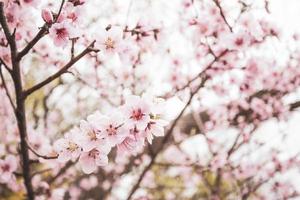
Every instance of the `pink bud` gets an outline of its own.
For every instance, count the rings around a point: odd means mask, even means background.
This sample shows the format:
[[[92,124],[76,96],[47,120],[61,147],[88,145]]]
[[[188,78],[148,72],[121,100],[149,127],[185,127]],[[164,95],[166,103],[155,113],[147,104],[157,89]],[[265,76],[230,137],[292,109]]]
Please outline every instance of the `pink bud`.
[[[51,12],[51,11],[44,9],[42,11],[42,17],[45,22],[49,24],[53,22],[53,16]]]

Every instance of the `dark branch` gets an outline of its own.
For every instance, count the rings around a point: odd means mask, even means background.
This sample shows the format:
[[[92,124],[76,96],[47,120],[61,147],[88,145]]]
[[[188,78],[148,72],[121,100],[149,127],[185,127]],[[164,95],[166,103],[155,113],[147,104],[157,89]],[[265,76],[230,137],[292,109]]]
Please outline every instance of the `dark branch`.
[[[133,187],[128,196],[127,200],[130,200],[134,194],[135,192],[139,187],[141,182],[146,174],[151,168],[153,164],[155,164],[156,159],[158,155],[168,141],[169,139],[172,135],[173,131],[181,117],[182,117],[185,111],[188,107],[192,101],[193,98],[197,93],[204,85],[207,79],[207,77],[201,77],[203,78],[201,82],[197,88],[192,92],[188,101],[183,108],[180,113],[177,117],[173,122],[171,126],[167,132],[161,143],[161,144],[156,151],[152,156],[152,158],[150,162],[142,172],[139,178],[136,183]],[[206,70],[205,70],[200,74],[201,76],[205,74]]]
[[[40,30],[36,35],[24,48],[24,49],[19,52],[17,56],[17,60],[21,60],[35,45],[40,39],[48,33],[48,31],[52,24],[49,24],[45,23],[41,28]],[[54,22],[52,23],[56,23],[62,11],[63,6],[65,2],[65,0],[62,0],[58,13],[55,18]]]
[[[30,88],[25,91],[24,92],[24,98],[25,98],[34,92],[38,90],[58,78],[63,74],[67,72],[70,67],[71,67],[78,61],[87,54],[91,52],[95,52],[99,51],[93,48],[94,44],[94,42],[92,42],[89,46],[78,55],[69,61],[67,64],[54,74],[49,77],[43,81]]]
[[[225,23],[228,27],[231,33],[232,31],[233,33],[233,30],[231,26],[228,22],[221,6],[219,0],[213,0],[214,4],[215,3],[219,10],[221,16]]]
[[[6,82],[4,78],[1,65],[0,66],[0,74],[3,85],[4,88],[7,96],[12,107],[15,113],[16,109],[16,108],[14,104],[11,96],[9,92],[8,88],[6,84]]]
[[[29,150],[38,157],[45,159],[49,159],[47,160],[52,159],[57,159],[58,157],[58,155],[52,156],[48,156],[42,155],[37,152],[33,149],[33,146],[32,148],[28,142],[27,140],[27,145]]]

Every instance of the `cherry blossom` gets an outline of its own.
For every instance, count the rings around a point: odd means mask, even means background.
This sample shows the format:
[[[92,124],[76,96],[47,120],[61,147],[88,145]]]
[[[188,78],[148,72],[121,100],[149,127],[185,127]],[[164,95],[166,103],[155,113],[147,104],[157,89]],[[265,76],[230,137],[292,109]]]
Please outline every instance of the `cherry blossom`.
[[[56,141],[54,145],[54,147],[59,156],[58,157],[58,161],[63,162],[65,162],[71,159],[74,160],[79,157],[80,154],[82,150],[80,146],[79,142],[82,138],[82,134],[78,128],[74,128],[64,135],[64,138],[62,138]]]
[[[49,24],[53,23],[54,19],[53,21],[53,16],[50,10],[44,9],[42,11],[42,17],[45,22]]]
[[[98,47],[104,54],[109,55],[113,55],[114,53],[118,53],[122,51],[123,47],[123,41],[122,36],[123,38],[123,32],[121,28],[122,27],[118,27],[115,26],[107,28],[107,30],[103,30],[98,33],[100,34],[96,36],[96,47]]]
[[[298,18],[287,15],[277,16],[275,7],[280,1],[255,0],[251,1],[191,0],[164,1],[130,0],[99,1],[71,0],[49,1],[27,0],[5,0],[0,2],[0,181],[0,199],[120,199],[280,199],[298,198],[300,193],[298,169],[300,165],[298,139],[300,68],[300,53],[299,30],[289,30],[286,26]],[[285,6],[293,5],[288,1]]]
[[[17,169],[17,161],[16,157],[12,155],[9,155],[4,158],[6,159],[0,160],[0,182],[2,183],[6,183],[10,181],[10,180],[14,178],[14,174],[13,174]]]
[[[102,116],[99,112],[96,113],[88,116],[87,121],[82,120],[80,124],[80,128],[83,134],[83,136],[80,142],[84,152],[89,151],[99,146],[107,146],[107,139],[101,134],[100,123]]]
[[[53,40],[55,45],[65,47],[68,43],[69,39],[77,37],[76,36],[75,31],[71,25],[69,23],[65,22],[60,22],[62,23],[57,23],[53,25],[52,26],[49,31],[50,36]]]
[[[108,142],[110,146],[114,146],[117,144],[118,144],[123,141],[126,136],[127,136],[129,132],[128,131],[124,126],[124,119],[121,113],[116,112],[111,116],[103,116],[97,123],[101,124],[100,125],[100,135],[105,138],[107,138]]]
[[[145,130],[145,129],[150,121],[150,107],[151,105],[144,99],[140,97],[136,96],[129,96],[126,98],[126,102],[123,107],[125,115],[128,121],[128,125],[133,128],[136,126],[138,130]]]
[[[83,171],[84,172],[88,174],[92,173],[93,172],[97,169],[97,166],[104,166],[108,164],[108,159],[107,154],[109,153],[110,149],[110,148],[106,146],[102,146],[100,147],[94,148],[87,152],[83,152],[80,157],[79,162]]]

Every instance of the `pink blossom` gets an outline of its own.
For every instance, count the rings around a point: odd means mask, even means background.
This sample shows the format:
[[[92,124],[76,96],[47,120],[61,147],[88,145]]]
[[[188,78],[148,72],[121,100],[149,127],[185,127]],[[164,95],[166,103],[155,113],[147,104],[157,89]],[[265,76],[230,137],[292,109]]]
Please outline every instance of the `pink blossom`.
[[[14,175],[13,176],[13,172],[15,172],[17,168],[17,161],[16,157],[12,155],[8,155],[4,160],[0,160],[0,182],[2,183],[6,183],[10,181],[10,179],[12,179]]]
[[[108,30],[101,31],[99,35],[96,39],[96,47],[100,49],[105,55],[111,55],[115,53],[118,53],[122,51],[123,47],[122,41],[123,31],[120,27],[114,27],[116,26],[112,27]]]
[[[82,148],[84,152],[88,152],[95,148],[100,147],[98,146],[103,146],[107,145],[107,141],[105,137],[99,133],[101,133],[100,119],[101,120],[102,119],[102,115],[98,112],[96,112],[96,113],[89,116],[88,115],[87,121],[82,120],[80,124],[80,128],[83,134],[82,140],[80,141]]]
[[[52,26],[49,31],[50,37],[54,40],[54,44],[57,46],[60,46],[65,47],[67,44],[69,39],[72,38],[76,37],[75,31],[74,31],[72,26],[66,21],[63,21],[65,22],[55,24],[53,25]]]
[[[42,12],[42,17],[45,22],[49,24],[51,24],[53,21],[53,16],[50,10],[46,9],[43,9]]]
[[[130,154],[134,154],[144,145],[144,141],[145,139],[144,135],[142,135],[140,131],[135,128],[131,129],[130,128],[130,133],[121,143],[117,145],[118,151],[119,154],[130,153]]]
[[[134,154],[137,148],[141,146],[141,141],[136,138],[135,136],[131,135],[127,137],[121,142],[121,143],[117,145],[118,150],[118,154],[128,153],[133,154]]]
[[[41,2],[38,0],[22,0],[24,4],[30,6],[35,6],[33,7],[39,6],[37,5]]]
[[[133,128],[135,126],[140,130],[145,130],[145,129],[150,121],[150,104],[144,99],[138,96],[137,96],[131,95],[133,96],[129,96],[126,98],[126,102],[123,109],[124,109],[124,113],[128,123],[127,124],[131,127]]]
[[[124,126],[124,119],[121,113],[116,112],[109,116],[103,116],[103,117],[99,119],[98,124],[99,122],[101,132],[101,136],[106,137],[110,146],[114,146],[117,144],[118,144],[124,140],[126,136],[129,132]]]
[[[145,130],[145,135],[149,143],[152,144],[153,136],[160,137],[164,136],[164,125],[165,127],[168,123],[168,122],[164,120],[159,120],[160,119],[156,120],[151,120],[148,124]]]
[[[107,154],[109,153],[110,149],[109,147],[105,146],[99,146],[99,147],[91,149],[91,150],[87,152],[83,152],[80,157],[79,162],[82,169],[84,173],[89,174],[95,171],[98,165],[99,166],[104,166],[108,164],[108,159]]]
[[[82,138],[82,134],[78,128],[74,128],[69,132],[64,135],[64,138],[62,138],[56,141],[54,145],[54,147],[59,156],[58,157],[58,161],[61,162],[65,162],[71,159],[74,160],[79,157],[79,156],[81,152],[81,147],[79,146],[79,142]]]

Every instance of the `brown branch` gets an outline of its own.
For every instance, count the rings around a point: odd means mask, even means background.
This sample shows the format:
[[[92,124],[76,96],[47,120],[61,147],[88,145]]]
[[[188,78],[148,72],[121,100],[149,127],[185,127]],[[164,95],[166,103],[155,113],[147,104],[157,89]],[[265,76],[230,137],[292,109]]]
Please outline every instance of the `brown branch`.
[[[21,60],[35,45],[40,39],[48,33],[48,31],[52,24],[57,22],[58,19],[62,11],[63,6],[65,2],[65,0],[62,0],[58,13],[55,18],[53,23],[51,24],[49,24],[45,23],[40,29],[40,30],[36,35],[24,48],[24,49],[19,52],[17,56],[17,60]]]
[[[54,176],[49,178],[47,181],[47,182],[49,185],[53,183],[54,181],[62,175],[72,166],[79,160],[77,159],[78,160],[74,162],[72,161],[68,161],[65,165],[65,166],[60,169],[58,173]]]
[[[58,157],[58,155],[52,156],[48,156],[42,155],[35,151],[33,147],[31,147],[31,145],[27,142],[29,141],[26,141],[27,143],[28,148],[32,153],[38,157],[45,159],[57,159]]]
[[[93,41],[89,46],[78,55],[69,61],[67,64],[54,74],[49,77],[43,81],[28,89],[24,91],[24,98],[25,98],[36,91],[58,78],[63,74],[67,72],[67,70],[71,67],[78,61],[87,54],[91,52],[98,52],[98,50],[93,48],[95,41]]]
[[[52,170],[52,168],[46,168],[48,169],[44,169],[39,171],[34,172],[31,176],[31,178],[32,178],[37,175],[42,174],[44,173]]]
[[[45,23],[40,29],[40,30],[32,40],[18,53],[17,60],[21,60],[22,58],[23,57],[29,52],[40,39],[47,34],[49,27],[49,25]]]
[[[296,101],[298,102],[291,103],[289,106],[289,110],[292,111],[300,107],[300,101]]]
[[[25,103],[23,97],[23,90],[21,74],[20,67],[20,63],[17,57],[18,52],[16,43],[15,38],[15,29],[12,35],[11,33],[6,20],[4,9],[4,3],[0,1],[0,23],[3,29],[10,48],[12,68],[12,73],[11,73],[14,84],[15,89],[16,103],[16,107],[15,114],[17,122],[19,132],[20,140],[20,146],[22,162],[22,172],[25,186],[27,193],[27,199],[34,200],[35,196],[33,188],[31,181],[30,168],[30,162],[28,149],[26,141],[27,135],[26,115],[25,110]]]
[[[6,82],[4,78],[1,65],[0,66],[0,74],[3,85],[4,88],[7,96],[12,107],[15,113],[16,109],[16,108],[14,104],[11,96],[9,92],[8,88],[6,84]]]
[[[14,38],[14,34],[11,34],[10,29],[9,31],[9,27],[6,20],[4,9],[4,3],[2,2],[0,2],[0,7],[1,11],[0,16],[0,22],[6,38],[11,49],[11,53],[15,53],[17,52],[16,47],[15,39]]]
[[[207,66],[207,67],[195,76],[189,80],[188,81],[185,85],[179,88],[177,88],[175,92],[178,92],[187,88],[195,81],[199,78],[201,78],[201,76],[204,70],[205,71],[206,71],[212,67],[214,63],[220,60],[220,58],[221,58],[226,55],[229,51],[230,50],[226,49],[217,56],[213,53],[211,53],[214,57],[214,58]]]
[[[54,23],[56,23],[59,18],[60,15],[62,11],[63,6],[65,2],[65,0],[62,0],[60,6],[58,13],[54,20]]]
[[[0,63],[1,61],[0,65],[1,63],[11,75],[12,71],[8,66],[3,60],[4,59],[0,58]]]
[[[219,0],[213,0],[214,4],[215,3],[219,10],[221,16],[225,23],[228,27],[231,33],[232,31],[233,33],[233,30],[231,26],[228,22],[226,18],[222,8],[220,4]]]
[[[164,147],[167,142],[171,136],[175,127],[176,127],[177,123],[184,113],[192,101],[192,100],[195,95],[204,85],[207,79],[207,77],[203,77],[202,81],[196,89],[196,90],[192,92],[188,101],[183,108],[180,113],[177,117],[173,122],[171,126],[167,132],[161,143],[161,144],[153,155],[151,160],[149,164],[145,167],[136,183],[135,184],[132,188],[127,198],[127,200],[129,200],[131,199],[135,192],[139,187],[141,182],[146,174],[151,168],[153,164],[155,164],[156,159],[159,153]],[[207,72],[204,70],[201,74],[201,76],[205,74],[203,73]]]

